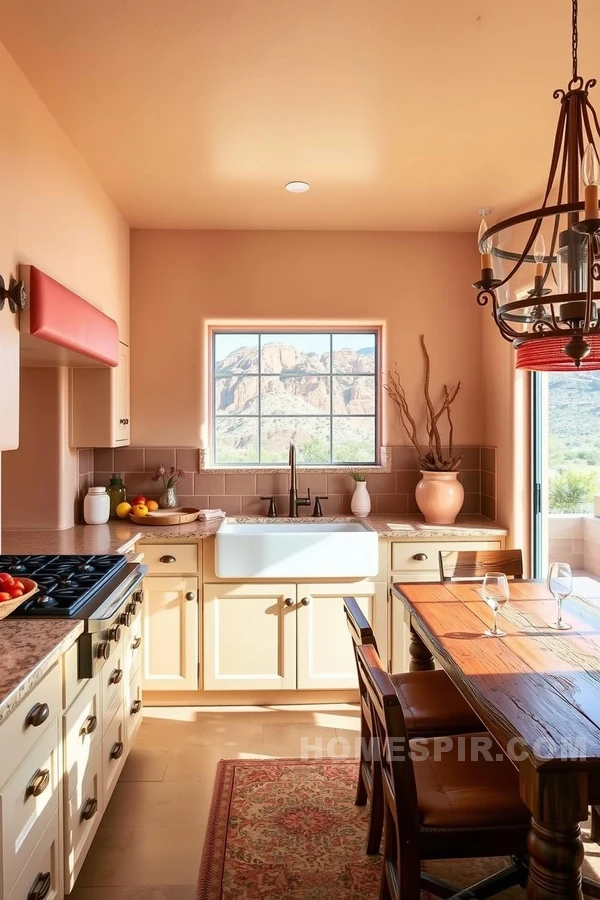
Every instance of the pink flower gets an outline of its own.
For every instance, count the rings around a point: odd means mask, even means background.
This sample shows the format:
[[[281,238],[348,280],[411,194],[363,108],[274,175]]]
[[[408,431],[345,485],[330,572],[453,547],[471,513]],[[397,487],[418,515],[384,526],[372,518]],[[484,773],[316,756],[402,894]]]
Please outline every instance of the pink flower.
[[[153,481],[158,481],[160,478],[164,476],[165,472],[165,470],[164,466],[160,465],[156,468],[156,469],[151,479]]]
[[[178,468],[177,470],[177,474],[180,478],[181,477],[184,475],[185,475],[185,470],[182,468]]]

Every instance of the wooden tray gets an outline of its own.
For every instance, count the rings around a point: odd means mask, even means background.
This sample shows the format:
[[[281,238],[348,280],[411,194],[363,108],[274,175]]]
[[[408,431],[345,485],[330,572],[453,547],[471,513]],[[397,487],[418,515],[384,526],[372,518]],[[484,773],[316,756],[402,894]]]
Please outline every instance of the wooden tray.
[[[195,521],[198,517],[200,510],[193,508],[172,508],[153,511],[149,512],[146,516],[138,516],[132,513],[129,514],[130,520],[137,524],[157,526],[168,526],[185,524]]]
[[[17,579],[23,583],[25,590],[23,596],[8,601],[0,602],[0,620],[6,617],[17,609],[20,605],[31,597],[38,589],[37,583],[30,579],[23,577]]]

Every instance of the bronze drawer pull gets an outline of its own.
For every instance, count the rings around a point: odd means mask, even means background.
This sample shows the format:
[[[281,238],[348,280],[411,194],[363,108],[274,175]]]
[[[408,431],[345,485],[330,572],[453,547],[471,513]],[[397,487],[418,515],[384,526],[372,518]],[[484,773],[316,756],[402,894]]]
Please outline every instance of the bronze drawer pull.
[[[89,820],[93,818],[97,811],[98,807],[98,803],[96,798],[89,798],[85,803],[82,809],[81,816],[81,820]]]
[[[27,895],[27,900],[44,900],[50,892],[52,881],[51,874],[49,871],[44,873],[39,873]]]
[[[83,735],[90,735],[96,730],[97,726],[97,716],[91,715],[87,717],[82,726],[80,734]]]
[[[31,780],[27,787],[26,794],[28,796],[38,797],[46,790],[50,782],[50,772],[47,768],[42,770],[38,769]]]
[[[138,699],[137,699],[133,701],[131,708],[131,714],[136,714],[140,712],[142,708],[142,701]]]
[[[29,712],[26,718],[26,725],[29,726],[38,727],[44,723],[48,719],[50,711],[49,707],[47,703],[36,703]]]
[[[132,650],[138,650],[141,645],[142,641],[141,637],[137,636],[134,640],[131,646]]]
[[[110,756],[111,756],[111,759],[116,760],[120,758],[123,754],[124,746],[123,742],[116,742],[113,746]]]
[[[123,670],[119,668],[112,671],[109,681],[109,684],[118,684],[121,682],[123,675]]]
[[[162,563],[167,564],[171,564],[176,562],[176,558],[174,556],[170,555],[165,555],[161,557],[160,557],[159,561]]]
[[[416,561],[426,561],[428,558],[427,554],[420,552],[420,553],[413,554],[412,559]]]

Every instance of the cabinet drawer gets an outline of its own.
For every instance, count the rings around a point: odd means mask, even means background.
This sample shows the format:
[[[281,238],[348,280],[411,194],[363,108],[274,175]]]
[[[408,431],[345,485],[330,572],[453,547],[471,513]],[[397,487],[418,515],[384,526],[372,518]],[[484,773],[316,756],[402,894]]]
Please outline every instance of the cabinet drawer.
[[[63,887],[61,842],[59,832],[59,815],[56,811],[20,874],[7,900],[28,900],[31,895],[47,890],[44,886],[49,882],[48,893],[44,893],[45,900],[62,900],[64,893]]]
[[[162,574],[166,575],[179,574],[195,574],[198,570],[198,547],[196,543],[147,544],[143,543],[144,563],[149,566],[149,574]]]
[[[105,729],[110,722],[117,708],[122,704],[124,685],[126,678],[124,662],[128,637],[128,632],[119,643],[103,667],[99,674],[101,684],[103,721]]]
[[[103,814],[102,751],[100,747],[86,766],[85,774],[68,801],[65,813],[65,878],[67,890],[71,890]]]
[[[59,806],[59,722],[55,718],[52,725],[22,763],[0,793],[1,813],[2,883],[3,895],[7,896],[24,866]]]
[[[0,785],[5,782],[41,737],[52,727],[61,711],[61,667],[57,663],[35,687],[2,725],[0,732]]]
[[[124,662],[126,679],[130,680],[140,667],[142,655],[142,616],[138,613],[128,630],[125,643],[125,655]]]
[[[141,668],[139,667],[126,687],[125,692],[124,710],[126,722],[126,727],[127,747],[129,748],[143,719],[142,691]]]
[[[75,699],[88,683],[88,678],[78,678],[78,644],[76,643],[62,656],[63,676],[63,705],[64,709],[68,709]]]
[[[89,761],[100,747],[102,738],[102,716],[99,675],[95,679],[91,680],[64,717],[64,733],[66,796],[70,797],[73,792],[80,787]]]
[[[406,574],[425,572],[432,573],[436,580],[439,578],[439,559],[438,555],[440,551],[465,550],[489,550],[500,549],[502,543],[496,539],[488,541],[430,542],[393,542],[391,549],[391,566],[392,572]]]
[[[115,714],[104,735],[102,746],[102,765],[103,801],[105,809],[111,796],[125,761],[126,753],[126,740],[123,705],[121,705]]]

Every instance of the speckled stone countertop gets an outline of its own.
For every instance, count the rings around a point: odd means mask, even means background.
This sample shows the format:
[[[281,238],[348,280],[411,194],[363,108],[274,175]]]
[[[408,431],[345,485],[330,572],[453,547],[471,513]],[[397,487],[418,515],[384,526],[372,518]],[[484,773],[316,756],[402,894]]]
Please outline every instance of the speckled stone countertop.
[[[198,540],[213,536],[220,529],[223,519],[206,522],[199,521],[186,525],[167,527],[138,525],[125,521],[112,521],[105,525],[91,526],[79,526],[63,531],[7,531],[2,534],[1,552],[7,554],[45,553],[68,554],[99,554],[132,552],[137,542],[144,539],[161,540]],[[361,521],[378,533],[380,537],[404,540],[449,538],[453,539],[484,538],[495,538],[507,535],[507,529],[481,516],[459,516],[455,525],[443,526],[426,525],[420,516],[399,515],[395,516],[372,516]],[[273,521],[264,517],[235,517],[226,521],[266,523]],[[329,517],[318,521],[356,522],[353,517]],[[279,522],[295,522],[299,520],[280,518]]]
[[[26,620],[20,619],[5,619],[0,621],[0,724],[4,720],[43,677],[60,657],[76,640],[83,630],[83,622],[63,619]]]

